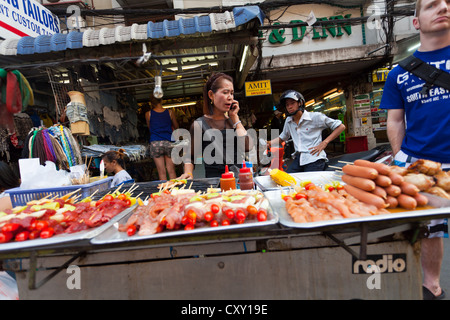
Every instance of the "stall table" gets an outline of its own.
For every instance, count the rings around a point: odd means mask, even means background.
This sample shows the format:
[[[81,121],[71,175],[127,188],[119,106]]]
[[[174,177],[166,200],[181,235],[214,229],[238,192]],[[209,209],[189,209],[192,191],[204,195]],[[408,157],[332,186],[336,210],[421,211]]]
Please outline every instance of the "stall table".
[[[402,223],[392,227],[381,227],[363,232],[342,230],[335,232],[331,230],[304,232],[289,228],[272,227],[242,232],[207,233],[194,236],[156,239],[94,246],[86,241],[52,247],[46,247],[0,254],[0,259],[10,259],[3,262],[5,268],[16,272],[20,299],[27,299],[421,299],[422,281],[420,263],[420,241],[411,244],[412,239],[404,236],[405,232],[414,235],[421,224],[411,223]],[[380,274],[378,280],[361,268],[367,268],[367,259],[374,261],[385,272]]]
[[[128,216],[123,216],[99,234],[83,238],[32,246],[24,243],[22,247],[0,247],[0,258],[3,262],[3,268],[16,272],[20,299],[247,299],[422,299],[422,279],[420,261],[420,240],[425,234],[424,226],[428,220],[450,216],[448,205],[439,204],[439,199],[433,199],[434,209],[316,223],[298,224],[291,222],[280,196],[281,191],[269,189],[263,193],[270,200],[272,216],[264,223],[188,230],[169,231],[145,237],[136,235],[128,238],[116,231],[118,221],[123,223]],[[321,172],[319,178],[325,180],[324,175],[329,173]]]

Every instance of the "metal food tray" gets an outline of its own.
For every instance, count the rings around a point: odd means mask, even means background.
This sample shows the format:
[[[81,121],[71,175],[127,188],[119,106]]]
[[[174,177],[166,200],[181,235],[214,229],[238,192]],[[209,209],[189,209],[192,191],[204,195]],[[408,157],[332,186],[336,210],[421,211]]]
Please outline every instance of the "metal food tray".
[[[102,233],[119,220],[133,212],[137,206],[136,204],[118,214],[109,221],[100,226],[96,227],[70,234],[65,233],[56,235],[52,237],[45,239],[40,239],[28,240],[21,242],[12,242],[4,243],[0,244],[0,252],[6,251],[19,250],[36,249],[39,247],[55,247],[61,245],[65,245],[70,243],[88,240]]]
[[[143,199],[145,198],[153,193],[160,191],[159,185],[162,183],[167,182],[165,181],[158,180],[156,181],[140,182],[131,184],[131,183],[125,185],[120,189],[122,193],[133,185],[135,195],[142,193],[143,194],[139,197]],[[211,187],[215,188],[219,187],[220,178],[201,178],[197,179],[188,179],[186,184],[176,186],[179,188],[185,187],[186,188],[190,188],[197,191],[205,191]],[[103,197],[103,196],[116,190],[117,186],[103,191],[96,194],[92,197],[95,201]]]
[[[299,186],[300,182],[309,180],[313,183],[319,185],[323,185],[330,182],[335,181],[340,181],[340,174],[338,174],[333,171],[315,171],[311,172],[291,173],[290,175],[294,177]],[[279,190],[280,186],[275,183],[269,175],[265,176],[259,176],[254,178],[255,183],[262,191]],[[283,188],[289,188],[287,187],[280,187]]]
[[[136,234],[132,236],[128,236],[126,232],[118,232],[118,224],[125,224],[128,219],[129,215],[123,217],[112,226],[91,240],[91,244],[109,244],[116,243],[137,241],[153,239],[172,237],[191,236],[210,232],[212,233],[217,232],[239,230],[249,228],[259,228],[274,225],[279,222],[279,216],[274,210],[269,200],[268,216],[267,220],[262,222],[255,220],[245,222],[241,224],[231,224],[227,226],[223,226],[211,227],[207,226],[203,227],[199,227],[192,230],[168,230],[151,235],[143,236]]]
[[[436,208],[430,209],[418,209],[410,211],[407,210],[399,212],[394,212],[390,214],[385,214],[373,216],[356,218],[347,218],[304,223],[296,223],[288,213],[285,207],[285,202],[281,197],[282,190],[265,191],[264,194],[271,204],[273,209],[278,213],[280,224],[286,227],[305,229],[309,230],[335,226],[343,226],[351,224],[366,222],[376,222],[400,220],[429,220],[441,217],[450,217],[450,200],[426,193],[422,193],[429,199],[429,205]]]

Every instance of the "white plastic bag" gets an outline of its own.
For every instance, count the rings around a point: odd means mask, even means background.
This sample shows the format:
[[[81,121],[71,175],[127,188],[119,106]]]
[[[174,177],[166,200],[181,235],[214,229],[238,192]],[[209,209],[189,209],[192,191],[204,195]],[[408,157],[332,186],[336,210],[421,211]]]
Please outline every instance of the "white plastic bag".
[[[30,189],[49,188],[54,187],[67,186],[72,185],[70,177],[70,173],[64,170],[57,170],[56,165],[50,161],[46,161],[45,166],[39,165],[34,171],[30,173],[25,181],[22,181],[20,188],[23,189]]]

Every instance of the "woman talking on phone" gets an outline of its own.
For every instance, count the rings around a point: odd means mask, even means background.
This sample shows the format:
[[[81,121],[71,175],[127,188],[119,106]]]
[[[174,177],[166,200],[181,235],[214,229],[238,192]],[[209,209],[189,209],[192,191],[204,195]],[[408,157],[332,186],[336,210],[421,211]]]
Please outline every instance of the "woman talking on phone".
[[[239,119],[239,102],[234,99],[234,90],[233,79],[229,76],[223,73],[216,73],[209,78],[205,85],[203,93],[203,116],[195,120],[190,129],[191,144],[190,155],[184,157],[184,173],[179,177],[183,179],[193,178],[193,172],[195,160],[202,157],[205,167],[205,175],[207,178],[212,177],[219,177],[225,170],[225,165],[230,165],[232,164],[241,165],[243,159],[244,153],[249,151],[252,146],[252,140],[247,134],[246,130]],[[239,146],[245,146],[241,149]]]

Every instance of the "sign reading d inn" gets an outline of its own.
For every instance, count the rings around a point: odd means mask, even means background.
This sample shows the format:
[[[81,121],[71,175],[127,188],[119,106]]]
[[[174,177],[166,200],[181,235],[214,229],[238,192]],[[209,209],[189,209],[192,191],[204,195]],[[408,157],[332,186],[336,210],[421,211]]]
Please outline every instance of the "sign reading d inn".
[[[331,16],[328,18],[325,17],[321,18],[315,18],[319,21],[330,21],[335,20],[337,24],[333,25],[329,25],[321,27],[312,27],[313,40],[320,39],[326,39],[329,35],[334,38],[344,36],[344,30],[347,35],[351,35],[352,31],[351,25],[347,24],[339,23],[339,20],[345,19],[349,19],[351,16],[351,14],[346,14],[345,16],[339,15]],[[287,38],[283,36],[285,31],[284,29],[275,29],[270,32],[269,38],[269,42],[273,44],[279,43],[283,43]],[[303,40],[307,30],[307,26],[295,26],[291,28],[292,32],[291,42],[299,41]],[[295,24],[302,23],[305,21],[299,20],[291,20],[288,24]],[[277,25],[281,24],[277,22],[272,25]]]
[[[290,6],[288,11],[279,10],[277,9],[270,12],[267,22],[272,24],[273,28],[262,31],[262,38],[265,38],[263,45],[262,56],[268,58],[275,56],[291,55],[301,60],[299,56],[304,53],[350,48],[354,48],[366,45],[369,38],[371,42],[378,41],[377,35],[374,31],[366,29],[364,24],[351,24],[348,20],[363,14],[359,6],[350,8],[325,4],[314,4],[308,5],[302,4]],[[292,63],[288,58],[283,60]],[[285,26],[275,27],[280,24]]]

